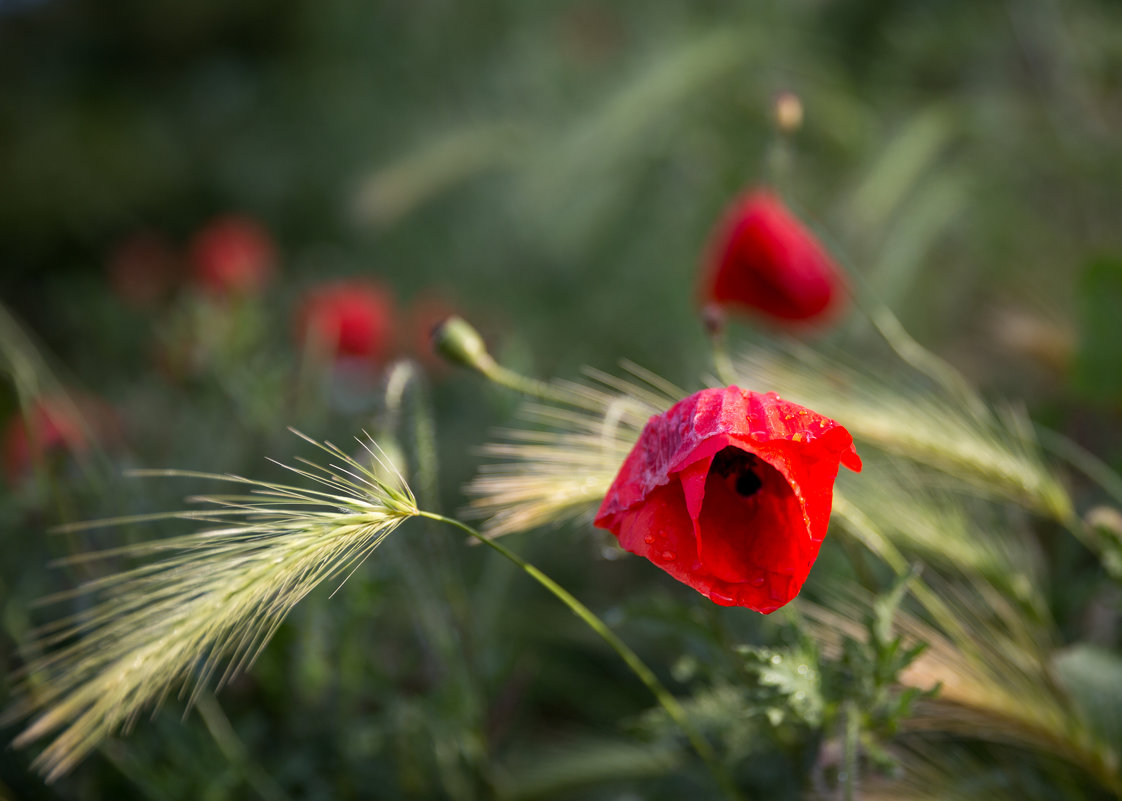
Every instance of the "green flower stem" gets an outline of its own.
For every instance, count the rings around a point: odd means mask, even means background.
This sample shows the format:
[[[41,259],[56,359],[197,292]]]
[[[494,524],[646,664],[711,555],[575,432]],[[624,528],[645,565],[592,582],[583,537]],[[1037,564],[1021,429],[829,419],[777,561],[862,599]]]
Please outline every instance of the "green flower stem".
[[[1066,461],[1085,475],[1111,496],[1113,502],[1122,507],[1122,478],[1106,463],[1068,437],[1042,426],[1036,426],[1035,430],[1042,446]]]
[[[686,735],[696,753],[705,763],[713,777],[729,799],[742,799],[740,794],[727,771],[717,758],[710,744],[701,735],[689,720],[682,706],[637,654],[610,629],[605,622],[575,597],[543,572],[497,541],[487,538],[473,528],[455,519],[428,512],[418,512],[419,516],[446,523],[460,529],[481,543],[498,552],[525,572],[561,601],[612,648],[632,671],[649,689],[666,712]]]
[[[526,377],[495,362],[491,363],[477,368],[482,375],[493,383],[526,395],[546,401],[566,403],[568,399],[555,390],[549,383]]]
[[[719,381],[725,385],[732,385],[737,383],[737,373],[729,354],[724,310],[714,304],[710,304],[702,310],[702,321],[710,344],[713,366]]]
[[[712,338],[714,368],[721,383],[727,386],[737,384],[738,380],[736,372],[729,355],[724,336]]]
[[[1122,478],[1107,464],[1074,441],[1057,432],[1038,426],[1036,430],[1041,445],[1081,472],[1108,494],[1115,504],[1122,508]],[[1107,537],[1088,521],[1082,518],[1068,505],[1066,514],[1055,514],[1055,518],[1096,555],[1110,577],[1117,582],[1122,581],[1122,569],[1119,565],[1119,558],[1122,552],[1117,536]]]

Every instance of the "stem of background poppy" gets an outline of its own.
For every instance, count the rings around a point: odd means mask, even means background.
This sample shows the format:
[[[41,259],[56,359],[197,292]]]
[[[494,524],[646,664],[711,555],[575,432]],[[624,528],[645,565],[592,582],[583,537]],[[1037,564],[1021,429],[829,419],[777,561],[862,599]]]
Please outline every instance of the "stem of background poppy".
[[[738,380],[736,371],[730,358],[726,343],[726,338],[723,333],[711,337],[713,363],[718,378],[724,385],[735,385]]]
[[[1062,458],[1097,484],[1110,495],[1116,504],[1122,505],[1122,479],[1111,467],[1096,456],[1069,438],[1043,426],[1035,426],[1037,436],[1042,446]]]
[[[566,403],[567,399],[546,382],[541,381],[524,376],[498,364],[494,363],[486,368],[478,368],[480,373],[486,378],[496,384],[545,401]]]
[[[1122,480],[1110,466],[1072,440],[1054,431],[1038,426],[1036,430],[1038,439],[1043,447],[1066,461],[1093,481],[1111,497],[1115,504],[1122,506]],[[1122,570],[1119,566],[1122,553],[1122,538],[1112,526],[1107,526],[1112,535],[1108,537],[1089,519],[1083,519],[1068,506],[1065,514],[1053,513],[1054,517],[1096,555],[1108,573],[1116,582],[1122,580]]]
[[[726,385],[734,385],[737,381],[737,374],[730,357],[727,345],[727,338],[725,330],[725,315],[723,310],[715,304],[708,304],[702,311],[702,321],[710,343],[714,369],[720,382]]]
[[[489,352],[483,338],[472,325],[458,315],[452,315],[440,323],[431,334],[432,345],[436,353],[451,363],[472,369],[494,383],[543,400],[563,403],[567,400],[549,384],[523,376],[499,364]]]
[[[561,601],[612,648],[636,676],[646,685],[669,716],[685,734],[694,750],[705,763],[711,774],[729,799],[738,800],[742,798],[726,768],[719,762],[713,749],[689,720],[682,706],[638,655],[609,628],[606,623],[575,597],[543,572],[497,541],[487,538],[475,529],[453,518],[421,511],[419,516],[445,523],[462,530],[476,540],[498,552],[521,569]]]

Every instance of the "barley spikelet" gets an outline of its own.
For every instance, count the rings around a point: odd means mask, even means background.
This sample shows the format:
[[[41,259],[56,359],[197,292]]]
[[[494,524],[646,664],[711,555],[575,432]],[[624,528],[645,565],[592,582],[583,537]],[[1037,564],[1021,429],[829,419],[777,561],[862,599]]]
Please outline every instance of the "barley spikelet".
[[[589,382],[556,382],[551,385],[558,400],[551,402],[532,402],[522,410],[527,427],[500,431],[499,440],[484,447],[484,454],[501,461],[484,465],[465,491],[472,497],[468,513],[486,520],[483,529],[490,537],[529,529],[581,515],[599,503],[649,418],[666,410],[686,393],[653,374],[631,364],[624,364],[632,379],[622,379],[596,371],[588,371]]]
[[[841,422],[857,439],[939,469],[974,488],[1017,501],[1065,523],[1072,518],[1072,503],[1063,485],[1045,463],[1032,427],[1023,414],[1012,408],[991,408],[962,383],[933,386],[921,376],[896,371],[887,377],[862,368],[839,353],[824,354],[794,343],[782,348],[757,348],[739,355],[735,368],[748,386],[778,391],[782,395]]]
[[[212,495],[190,499],[205,506],[200,510],[104,521],[72,527],[83,528],[174,518],[186,518],[205,526],[196,533],[71,558],[84,561],[113,557],[142,557],[141,566],[95,580],[63,597],[92,594],[97,603],[42,630],[36,647],[44,654],[28,664],[16,713],[32,719],[15,743],[22,745],[54,736],[36,762],[50,781],[66,773],[111,734],[132,724],[138,715],[176,690],[191,703],[206,686],[223,684],[254,660],[292,608],[322,581],[357,567],[402,521],[417,513],[414,497],[404,481],[375,455],[376,444],[364,442],[373,463],[366,466],[331,444],[317,444],[334,462],[326,467],[301,459],[301,467],[287,467],[311,485],[306,487],[184,471],[149,471],[146,475],[182,476],[230,482],[248,488],[248,494]]]

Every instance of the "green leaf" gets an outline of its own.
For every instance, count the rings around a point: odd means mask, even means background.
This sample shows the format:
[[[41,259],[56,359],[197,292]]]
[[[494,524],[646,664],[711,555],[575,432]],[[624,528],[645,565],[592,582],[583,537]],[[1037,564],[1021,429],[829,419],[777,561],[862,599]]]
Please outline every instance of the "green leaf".
[[[753,647],[740,647],[739,652],[745,656],[749,674],[755,681],[755,698],[759,708],[774,727],[788,720],[816,728],[822,725],[825,704],[821,689],[821,675],[817,665],[817,658],[803,649],[777,650]]]

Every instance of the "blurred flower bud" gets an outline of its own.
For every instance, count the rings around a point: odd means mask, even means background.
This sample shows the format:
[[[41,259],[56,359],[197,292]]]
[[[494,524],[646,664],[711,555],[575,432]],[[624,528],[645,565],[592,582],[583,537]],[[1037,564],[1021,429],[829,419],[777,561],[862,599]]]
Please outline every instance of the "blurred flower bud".
[[[226,216],[211,221],[193,237],[190,247],[190,260],[193,280],[204,290],[216,296],[257,294],[268,284],[275,269],[275,251],[271,238],[264,228],[251,219],[237,216]]]
[[[720,335],[724,329],[726,320],[726,316],[724,310],[718,305],[714,303],[706,303],[701,310],[702,321],[705,332],[708,336],[713,337]]]
[[[773,105],[773,112],[775,123],[782,134],[792,135],[801,128],[804,114],[802,102],[798,96],[792,92],[786,91],[776,96]]]
[[[461,317],[453,315],[440,322],[432,331],[432,343],[434,351],[451,363],[477,370],[486,375],[496,367],[496,363],[489,353],[483,340],[477,330]]]
[[[339,280],[316,287],[307,294],[297,314],[297,335],[300,341],[320,350],[333,358],[347,357],[377,362],[383,360],[388,353],[393,330],[393,304],[390,293],[376,282],[369,280]]]
[[[1122,512],[1112,507],[1100,505],[1092,508],[1086,513],[1084,518],[1087,525],[1110,533],[1118,541],[1122,542]]]

